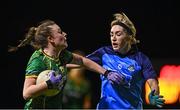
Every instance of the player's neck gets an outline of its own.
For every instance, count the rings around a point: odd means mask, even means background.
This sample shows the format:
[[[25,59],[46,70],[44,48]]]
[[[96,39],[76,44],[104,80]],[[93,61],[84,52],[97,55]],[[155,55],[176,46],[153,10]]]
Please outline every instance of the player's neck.
[[[55,59],[60,57],[59,56],[59,55],[61,51],[56,50],[54,49],[44,48],[43,50],[43,54],[44,53],[48,56]]]

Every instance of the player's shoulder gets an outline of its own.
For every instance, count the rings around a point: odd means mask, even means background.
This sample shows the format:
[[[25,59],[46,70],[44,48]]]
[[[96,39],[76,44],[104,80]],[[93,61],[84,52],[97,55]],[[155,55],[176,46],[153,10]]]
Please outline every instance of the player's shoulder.
[[[30,61],[31,61],[35,59],[39,59],[37,60],[42,59],[43,54],[41,49],[38,50],[35,50],[32,55],[31,54]]]
[[[87,57],[91,56],[91,55],[95,56],[93,55],[99,56],[103,56],[101,55],[112,53],[113,51],[112,47],[110,46],[101,46],[101,47],[92,52],[91,54],[87,55]]]
[[[148,56],[143,52],[142,51],[138,51],[137,54],[139,56],[143,58],[148,58]]]
[[[105,53],[109,52],[112,52],[113,51],[112,46],[103,46],[99,48],[98,51],[107,52]]]
[[[102,46],[98,49],[112,49],[112,46],[107,45],[106,46]]]
[[[137,52],[136,52],[135,56],[135,60],[136,58],[139,63],[140,61],[142,65],[143,62],[145,62],[149,61],[149,57],[143,52],[139,51]]]

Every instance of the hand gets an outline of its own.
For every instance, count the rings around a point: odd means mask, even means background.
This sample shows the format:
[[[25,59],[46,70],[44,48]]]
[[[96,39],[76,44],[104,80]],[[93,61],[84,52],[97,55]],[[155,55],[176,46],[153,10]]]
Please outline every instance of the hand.
[[[48,85],[48,89],[60,89],[58,87],[59,85],[62,81],[62,75],[60,74],[59,73],[56,77],[55,75],[55,71],[50,71],[49,74],[49,80],[46,81],[47,85]]]
[[[165,100],[161,98],[163,98],[163,96],[161,95],[156,95],[154,94],[155,90],[152,90],[149,95],[148,97],[149,99],[150,104],[153,105],[158,106],[156,107],[162,108],[162,107],[164,104]]]
[[[106,76],[108,80],[113,84],[115,83],[119,85],[126,85],[124,86],[128,87],[130,86],[130,82],[132,78],[132,77],[125,75],[124,74],[115,72],[116,71],[107,70],[104,74],[105,78]]]

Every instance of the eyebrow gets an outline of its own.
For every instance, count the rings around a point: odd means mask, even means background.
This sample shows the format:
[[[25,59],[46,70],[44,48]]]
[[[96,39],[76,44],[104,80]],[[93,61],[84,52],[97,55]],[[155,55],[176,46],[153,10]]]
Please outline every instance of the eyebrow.
[[[115,33],[117,33],[121,32],[122,33],[124,31],[115,31]],[[110,33],[113,33],[111,30]]]

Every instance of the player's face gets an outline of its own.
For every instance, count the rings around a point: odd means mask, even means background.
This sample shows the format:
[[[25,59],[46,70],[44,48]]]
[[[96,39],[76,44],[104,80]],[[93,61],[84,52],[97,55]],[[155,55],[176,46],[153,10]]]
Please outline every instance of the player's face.
[[[51,27],[51,36],[52,34],[51,42],[55,47],[60,48],[62,49],[67,48],[68,45],[66,40],[67,38],[67,34],[61,30],[61,28],[57,25],[55,24],[49,27]]]
[[[129,37],[127,33],[122,26],[118,25],[113,25],[115,26],[112,26],[110,33],[110,37],[113,50],[119,52],[124,51],[122,52],[123,54],[125,50],[126,52],[128,45],[129,47]]]

